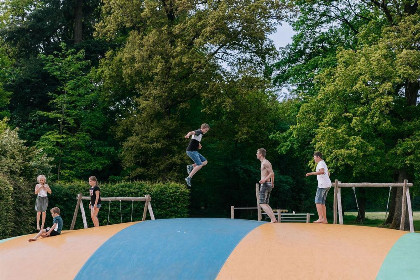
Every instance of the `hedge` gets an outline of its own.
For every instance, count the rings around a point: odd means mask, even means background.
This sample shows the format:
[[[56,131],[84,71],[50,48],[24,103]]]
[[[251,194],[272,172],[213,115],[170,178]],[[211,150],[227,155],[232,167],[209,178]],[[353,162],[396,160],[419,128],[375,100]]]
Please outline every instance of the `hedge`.
[[[188,217],[189,199],[189,189],[184,185],[170,182],[164,183],[155,183],[140,181],[132,182],[108,183],[99,184],[102,197],[136,197],[143,196],[147,194],[151,195],[153,211],[156,219]],[[46,226],[52,225],[52,218],[49,212],[50,209],[55,206],[60,208],[64,224],[62,229],[66,230],[70,228],[71,223],[77,200],[76,199],[77,194],[81,192],[83,196],[89,196],[89,187],[88,182],[76,181],[78,182],[64,183],[60,182],[54,183],[49,183],[52,193],[49,197],[49,203],[47,213]],[[103,202],[99,215],[100,225],[113,224],[123,222],[130,222],[132,215],[133,221],[137,221],[141,220],[144,206],[144,202],[121,201],[121,211],[120,210],[120,201],[114,202]],[[36,212],[33,210],[26,214],[27,217],[16,217],[14,222],[19,224],[19,220],[27,220],[28,218],[33,220],[33,226],[35,231]],[[93,227],[88,206],[89,200],[82,200],[87,217],[88,226]],[[0,223],[0,228],[1,238],[5,238],[17,235],[16,232],[9,233],[3,230],[2,220]],[[81,213],[79,209],[75,229],[83,228]],[[33,194],[31,203],[34,205],[36,197]],[[8,205],[14,202],[9,201]],[[110,218],[108,223],[108,213]],[[146,219],[150,219],[149,214]],[[11,219],[5,219],[6,222]]]

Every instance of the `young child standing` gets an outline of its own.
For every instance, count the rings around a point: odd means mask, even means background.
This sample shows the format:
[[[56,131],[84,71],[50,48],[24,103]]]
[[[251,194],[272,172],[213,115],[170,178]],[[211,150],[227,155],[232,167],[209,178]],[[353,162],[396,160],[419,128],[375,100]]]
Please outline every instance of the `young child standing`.
[[[89,190],[91,199],[89,206],[89,207],[91,211],[91,216],[93,223],[95,227],[99,227],[99,221],[97,215],[98,217],[99,210],[101,206],[100,189],[97,185],[97,178],[94,176],[90,176],[89,179],[89,185],[91,186]]]
[[[45,229],[41,229],[40,231],[35,237],[28,240],[29,242],[34,241],[36,241],[40,236],[45,237],[60,235],[62,230],[63,225],[63,221],[60,215],[60,209],[57,207],[53,207],[50,211],[53,218],[53,225],[49,228]]]
[[[184,178],[188,186],[191,187],[191,180],[195,173],[197,172],[204,166],[208,163],[205,157],[200,154],[198,150],[202,148],[201,143],[202,136],[208,132],[210,128],[209,124],[203,123],[200,129],[193,131],[188,132],[184,137],[188,139],[191,135],[192,136],[186,151],[187,155],[195,162],[191,165],[187,165],[187,169],[188,177]]]
[[[36,202],[35,206],[35,210],[37,213],[37,230],[43,229],[44,227],[46,216],[46,212],[48,205],[48,193],[51,194],[52,192],[50,188],[46,183],[46,179],[45,175],[38,175],[37,180],[38,184],[36,184],[35,189],[35,194],[37,194]],[[40,228],[39,223],[41,214],[42,212],[42,223]]]
[[[314,152],[314,160],[317,164],[316,168],[316,172],[311,172],[306,174],[306,176],[317,175],[318,185],[315,200],[316,208],[318,213],[319,219],[313,222],[316,223],[321,223],[328,224],[326,213],[326,206],[325,206],[327,194],[332,184],[329,176],[330,174],[327,166],[325,162],[322,158],[322,154],[319,152]]]

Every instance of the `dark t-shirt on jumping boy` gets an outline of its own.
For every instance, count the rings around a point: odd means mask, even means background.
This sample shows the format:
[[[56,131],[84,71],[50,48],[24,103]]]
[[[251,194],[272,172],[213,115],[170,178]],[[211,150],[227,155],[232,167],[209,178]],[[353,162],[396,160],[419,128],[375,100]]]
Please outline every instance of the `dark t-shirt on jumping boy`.
[[[203,134],[202,130],[200,129],[194,131],[195,133],[192,137],[187,148],[187,151],[198,151],[199,149],[199,144],[202,138]]]
[[[91,187],[89,190],[91,198],[91,206],[93,207],[95,205],[96,197],[96,191],[99,191],[100,193],[100,188],[97,186],[93,186],[95,187]],[[100,195],[99,193],[99,198],[97,204],[101,204],[101,200]]]

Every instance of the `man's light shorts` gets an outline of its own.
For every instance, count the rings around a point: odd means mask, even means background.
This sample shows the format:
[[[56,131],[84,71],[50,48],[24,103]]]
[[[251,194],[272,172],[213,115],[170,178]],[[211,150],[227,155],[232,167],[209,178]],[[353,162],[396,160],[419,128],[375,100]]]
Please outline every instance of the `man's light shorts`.
[[[315,198],[315,202],[316,204],[320,204],[325,205],[327,194],[330,188],[317,188],[317,190]]]

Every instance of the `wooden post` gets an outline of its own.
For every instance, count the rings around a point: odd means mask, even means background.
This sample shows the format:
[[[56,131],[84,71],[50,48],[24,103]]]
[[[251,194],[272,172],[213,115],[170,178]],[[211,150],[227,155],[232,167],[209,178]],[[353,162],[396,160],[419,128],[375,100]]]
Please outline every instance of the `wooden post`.
[[[146,199],[143,213],[142,220],[143,221],[145,221],[148,208],[148,207],[150,196],[146,195]]]
[[[306,223],[309,223],[310,221],[310,213],[307,213],[306,216]]]
[[[408,211],[409,219],[410,228],[410,232],[414,232],[413,215],[411,201],[409,190],[409,188],[407,188],[406,196],[407,202]]]
[[[74,213],[70,228],[70,230],[73,230],[74,228],[77,216],[80,205],[80,203],[82,199],[82,195],[80,192],[77,196],[77,202]]]
[[[281,217],[282,215],[280,210],[279,208],[278,215],[278,223],[281,223]]]
[[[155,220],[154,214],[152,208],[151,202],[151,198],[150,195],[146,195],[149,196],[150,200],[149,204],[148,205],[149,215],[150,213],[151,220]]]
[[[337,224],[337,199],[338,185],[338,181],[336,178],[334,185],[334,195],[333,212],[333,224]]]
[[[84,209],[82,199],[80,202],[80,209],[82,214],[82,218],[85,230],[87,227],[88,229],[87,220],[86,222],[86,217]]]
[[[234,219],[234,206],[231,206],[231,219]]]
[[[257,205],[258,217],[258,221],[261,221],[262,219],[262,212],[260,207],[259,198],[259,183],[256,183],[256,193]]]
[[[405,224],[406,208],[407,208],[406,201],[407,182],[407,181],[405,178],[404,183],[402,197],[402,210],[400,226],[400,230],[405,230]]]
[[[341,188],[338,187],[337,194],[337,198],[338,212],[339,224],[342,225],[343,223],[342,207],[341,194]]]

